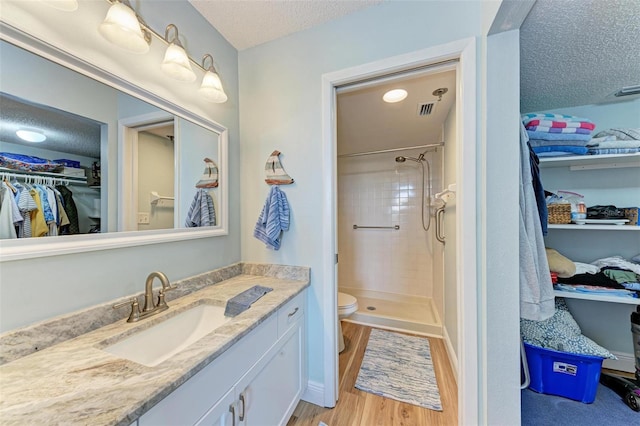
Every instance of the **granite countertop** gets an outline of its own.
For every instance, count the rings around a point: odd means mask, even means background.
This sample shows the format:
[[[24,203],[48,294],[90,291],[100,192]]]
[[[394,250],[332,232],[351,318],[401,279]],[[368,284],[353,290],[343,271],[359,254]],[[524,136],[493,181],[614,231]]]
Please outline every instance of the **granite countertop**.
[[[26,356],[0,366],[0,421],[3,425],[56,424],[128,425],[220,355],[279,308],[309,285],[308,280],[296,280],[241,274],[168,302],[170,309],[136,323],[126,323],[127,312],[123,312],[124,319]],[[155,367],[149,367],[117,357],[99,349],[179,313],[204,300],[214,305],[225,306],[226,300],[255,285],[263,285],[274,289],[254,303],[250,309],[235,317],[198,341]]]

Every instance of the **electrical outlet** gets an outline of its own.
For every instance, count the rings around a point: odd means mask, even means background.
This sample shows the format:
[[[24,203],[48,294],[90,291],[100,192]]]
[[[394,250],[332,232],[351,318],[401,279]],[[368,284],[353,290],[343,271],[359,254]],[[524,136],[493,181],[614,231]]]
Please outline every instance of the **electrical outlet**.
[[[138,215],[138,224],[149,224],[150,222],[150,220],[149,213],[145,212],[139,212]]]

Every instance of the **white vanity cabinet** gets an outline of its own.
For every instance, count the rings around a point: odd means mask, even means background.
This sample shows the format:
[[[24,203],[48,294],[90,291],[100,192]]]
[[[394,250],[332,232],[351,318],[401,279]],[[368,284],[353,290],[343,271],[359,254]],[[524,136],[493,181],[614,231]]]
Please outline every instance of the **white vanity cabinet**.
[[[306,383],[305,327],[304,322],[305,290],[295,297],[211,363],[138,419],[138,426],[156,425],[197,425],[220,426],[224,425],[271,426],[286,424],[300,399]]]

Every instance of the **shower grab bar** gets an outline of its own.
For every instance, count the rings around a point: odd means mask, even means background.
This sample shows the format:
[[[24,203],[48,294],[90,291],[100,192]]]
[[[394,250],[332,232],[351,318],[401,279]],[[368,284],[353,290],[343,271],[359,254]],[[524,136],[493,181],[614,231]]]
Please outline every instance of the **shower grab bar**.
[[[436,210],[435,219],[436,228],[435,237],[436,239],[443,244],[445,244],[445,238],[443,230],[443,220],[445,212],[445,206],[441,207]]]
[[[361,226],[353,224],[353,229],[390,229],[399,230],[400,228],[400,226],[399,225],[391,226]]]

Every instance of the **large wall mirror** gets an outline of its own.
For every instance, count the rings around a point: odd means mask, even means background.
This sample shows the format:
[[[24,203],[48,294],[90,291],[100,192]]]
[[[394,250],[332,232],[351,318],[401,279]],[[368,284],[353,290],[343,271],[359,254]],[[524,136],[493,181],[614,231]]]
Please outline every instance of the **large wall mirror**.
[[[39,192],[42,197],[48,196],[41,188],[50,188],[49,198],[57,205],[45,220],[48,229],[26,232],[24,225],[15,228],[15,236],[2,230],[0,241],[0,261],[11,260],[219,235],[227,234],[227,130],[217,123],[194,116],[184,117],[179,110],[158,106],[157,99],[142,92],[131,94],[103,82],[109,77],[97,79],[89,73],[80,73],[38,55],[39,48],[29,49],[29,44],[24,42],[13,44],[4,27],[0,44],[0,172],[3,180],[3,194],[15,189]],[[47,138],[40,142],[25,141],[16,134],[19,129],[33,131]],[[201,205],[207,205],[207,214],[200,214]]]

